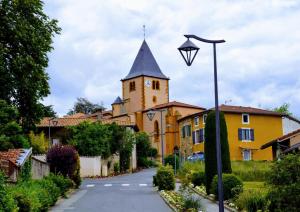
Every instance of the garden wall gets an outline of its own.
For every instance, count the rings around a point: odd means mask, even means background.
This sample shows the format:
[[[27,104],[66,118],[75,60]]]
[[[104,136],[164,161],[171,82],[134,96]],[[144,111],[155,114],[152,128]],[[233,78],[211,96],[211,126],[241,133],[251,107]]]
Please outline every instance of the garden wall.
[[[31,170],[32,174],[32,178],[35,179],[41,179],[45,176],[48,176],[50,172],[50,168],[46,161],[46,156],[44,155],[34,155],[36,156],[32,156],[32,161],[31,159],[32,166]]]
[[[101,176],[101,156],[90,157],[86,156],[80,156],[80,176],[83,177]]]

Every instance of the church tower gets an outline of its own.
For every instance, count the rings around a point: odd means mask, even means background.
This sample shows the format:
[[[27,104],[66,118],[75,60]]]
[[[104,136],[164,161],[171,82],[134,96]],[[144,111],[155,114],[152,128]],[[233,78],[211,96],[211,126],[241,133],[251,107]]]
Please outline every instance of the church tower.
[[[122,93],[127,113],[129,114],[149,108],[150,108],[159,104],[169,103],[169,78],[164,75],[160,69],[146,41],[144,40],[140,48],[132,66],[129,73],[122,81]]]

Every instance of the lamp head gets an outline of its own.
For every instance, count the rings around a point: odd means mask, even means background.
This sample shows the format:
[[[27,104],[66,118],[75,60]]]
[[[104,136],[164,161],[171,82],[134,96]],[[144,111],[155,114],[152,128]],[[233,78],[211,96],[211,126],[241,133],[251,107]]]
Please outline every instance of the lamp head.
[[[197,53],[198,53],[199,48],[192,42],[188,38],[178,49],[184,60],[188,66],[192,66],[191,65],[193,62]]]

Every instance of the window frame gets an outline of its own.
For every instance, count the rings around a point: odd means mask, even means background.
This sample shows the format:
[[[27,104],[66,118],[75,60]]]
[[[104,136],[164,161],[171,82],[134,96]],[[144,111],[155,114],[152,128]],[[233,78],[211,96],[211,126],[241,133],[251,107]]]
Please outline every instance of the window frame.
[[[243,149],[242,153],[243,157],[243,161],[249,161],[253,160],[252,159],[252,153],[251,149]],[[248,159],[246,160],[245,157],[245,152],[248,151],[249,153],[249,160]]]
[[[200,121],[199,116],[195,116],[194,119],[194,126],[199,126],[199,119]],[[197,119],[197,124],[196,122]]]
[[[240,141],[245,142],[253,142],[251,139],[251,128],[241,128],[242,130],[242,140]],[[246,131],[247,129],[247,132],[249,132],[248,136],[249,134],[249,139],[243,139],[243,132]]]
[[[202,120],[203,118],[203,124],[207,123],[206,122],[207,116],[207,114],[203,114]]]
[[[242,124],[250,124],[250,115],[249,114],[243,113],[242,116]],[[247,116],[248,122],[244,122],[244,116]]]

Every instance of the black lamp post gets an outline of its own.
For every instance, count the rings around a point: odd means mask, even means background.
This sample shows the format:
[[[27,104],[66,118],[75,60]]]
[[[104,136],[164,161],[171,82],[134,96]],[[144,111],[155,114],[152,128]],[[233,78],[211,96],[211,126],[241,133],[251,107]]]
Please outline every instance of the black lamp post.
[[[155,112],[157,112],[155,111],[160,112],[160,116],[161,130],[161,134],[160,132],[161,138],[161,151],[162,163],[164,166],[164,147],[163,132],[163,125],[162,127],[163,123],[162,119],[163,115],[163,112],[167,110],[165,109],[160,109],[158,110],[149,110],[146,114],[149,120],[152,121],[155,115]]]
[[[222,212],[224,211],[223,198],[223,194],[222,173],[222,163],[221,154],[220,133],[220,125],[218,99],[218,93],[217,74],[217,70],[216,49],[216,44],[219,43],[223,43],[226,41],[224,40],[210,40],[204,39],[194,35],[184,35],[188,40],[184,43],[178,48],[187,65],[190,66],[193,62],[195,57],[198,52],[199,48],[192,42],[188,39],[192,38],[196,39],[196,40],[204,42],[213,44],[214,64],[214,82],[215,100],[216,122],[216,141],[217,161],[218,183],[218,187],[219,207],[219,211]]]

